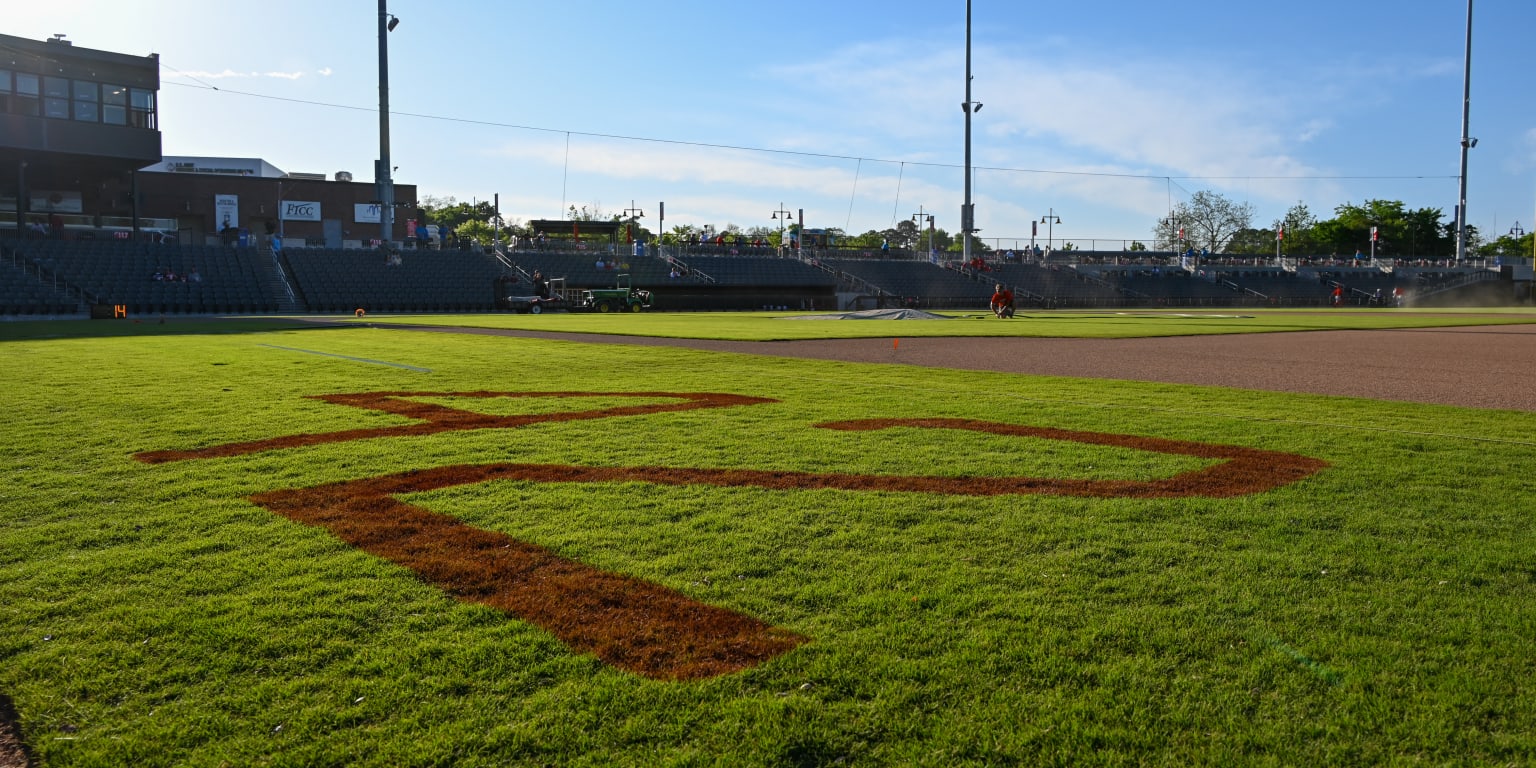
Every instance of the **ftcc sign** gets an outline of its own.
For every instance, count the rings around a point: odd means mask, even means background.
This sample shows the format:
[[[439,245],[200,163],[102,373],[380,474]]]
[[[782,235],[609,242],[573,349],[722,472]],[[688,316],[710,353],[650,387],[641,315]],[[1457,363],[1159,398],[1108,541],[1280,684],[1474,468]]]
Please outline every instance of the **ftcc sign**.
[[[288,221],[321,221],[321,206],[319,202],[294,201],[282,201],[280,209],[280,219]]]

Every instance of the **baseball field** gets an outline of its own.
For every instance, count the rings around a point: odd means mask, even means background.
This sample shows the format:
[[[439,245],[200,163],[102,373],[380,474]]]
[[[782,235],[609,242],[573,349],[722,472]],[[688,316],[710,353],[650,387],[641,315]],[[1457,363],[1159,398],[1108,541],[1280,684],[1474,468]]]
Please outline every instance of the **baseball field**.
[[[1002,321],[960,315],[944,321],[794,321],[786,313],[206,319],[0,323],[7,409],[0,439],[0,766],[1003,765],[1527,765],[1536,749],[1536,399],[1536,312],[1053,313]]]

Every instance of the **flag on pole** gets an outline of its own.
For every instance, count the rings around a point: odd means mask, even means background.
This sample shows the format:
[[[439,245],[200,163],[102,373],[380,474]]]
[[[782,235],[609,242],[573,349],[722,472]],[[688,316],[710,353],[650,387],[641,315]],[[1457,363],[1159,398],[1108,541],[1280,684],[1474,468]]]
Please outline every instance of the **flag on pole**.
[[[1376,226],[1372,226],[1370,231],[1371,237],[1371,242],[1378,242],[1378,229]]]
[[[1281,222],[1277,227],[1276,233],[1277,237],[1277,241],[1283,241],[1284,235],[1284,226]]]

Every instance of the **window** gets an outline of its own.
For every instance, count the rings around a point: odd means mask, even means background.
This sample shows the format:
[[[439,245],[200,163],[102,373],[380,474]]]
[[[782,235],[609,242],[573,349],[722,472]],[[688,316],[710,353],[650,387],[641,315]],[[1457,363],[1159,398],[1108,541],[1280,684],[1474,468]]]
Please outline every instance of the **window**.
[[[43,113],[45,117],[53,118],[68,119],[70,115],[70,93],[69,80],[55,77],[44,77],[43,82],[44,91],[43,106]]]
[[[71,83],[73,102],[73,118],[78,121],[95,122],[99,121],[99,107],[98,107],[100,87],[97,83],[88,81],[76,80]]]
[[[130,94],[130,105],[129,124],[137,128],[156,129],[155,99],[155,91],[140,89],[131,89]]]
[[[10,112],[26,115],[38,116],[40,107],[40,80],[38,76],[33,74],[15,73],[14,78],[15,93]]]
[[[125,86],[105,84],[102,87],[102,121],[107,124],[118,125],[127,125],[128,88]]]
[[[11,89],[12,78],[10,70],[0,70],[0,94],[7,94]]]

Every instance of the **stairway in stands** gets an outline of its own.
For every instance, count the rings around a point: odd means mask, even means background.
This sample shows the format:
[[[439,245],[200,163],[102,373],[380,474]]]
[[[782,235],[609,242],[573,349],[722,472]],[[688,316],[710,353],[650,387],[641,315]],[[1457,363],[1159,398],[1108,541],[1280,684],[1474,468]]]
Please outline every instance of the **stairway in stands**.
[[[269,294],[273,296],[277,304],[277,311],[281,314],[295,314],[304,312],[305,308],[297,300],[295,292],[289,282],[283,268],[275,258],[270,245],[264,243],[258,247],[259,262],[263,267],[262,281]]]

